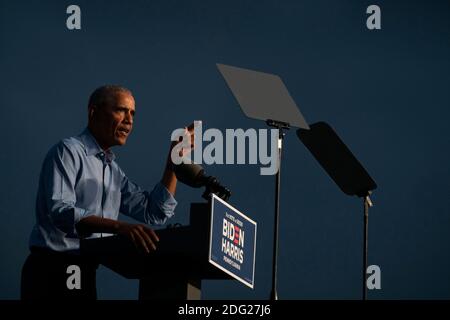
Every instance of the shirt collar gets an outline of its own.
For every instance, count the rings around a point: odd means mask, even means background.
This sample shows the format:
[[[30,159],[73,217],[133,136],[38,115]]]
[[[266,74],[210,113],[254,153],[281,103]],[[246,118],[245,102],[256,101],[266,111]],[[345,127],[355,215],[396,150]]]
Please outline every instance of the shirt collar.
[[[104,150],[100,147],[95,138],[87,127],[79,136],[84,146],[85,151],[87,156],[95,155],[105,162],[110,163],[115,159],[115,154],[113,153],[111,149]]]

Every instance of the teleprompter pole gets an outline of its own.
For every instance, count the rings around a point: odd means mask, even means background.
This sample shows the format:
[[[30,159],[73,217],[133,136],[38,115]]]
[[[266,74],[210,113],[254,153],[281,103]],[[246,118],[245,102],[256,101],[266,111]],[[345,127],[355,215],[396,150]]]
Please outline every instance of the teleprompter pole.
[[[369,196],[370,195],[366,195],[363,199],[364,207],[364,233],[363,238],[364,236],[363,255],[363,300],[367,300],[367,278],[368,256],[368,223],[369,207],[372,207],[373,205]]]
[[[281,122],[273,120],[267,120],[266,123],[270,126],[277,128],[278,132],[278,168],[275,179],[275,204],[274,227],[273,247],[272,270],[272,287],[270,295],[270,300],[278,300],[277,285],[277,269],[278,247],[279,218],[280,206],[280,196],[281,174],[282,143],[284,138],[285,132],[284,134],[283,129],[289,129],[290,127],[288,123]]]

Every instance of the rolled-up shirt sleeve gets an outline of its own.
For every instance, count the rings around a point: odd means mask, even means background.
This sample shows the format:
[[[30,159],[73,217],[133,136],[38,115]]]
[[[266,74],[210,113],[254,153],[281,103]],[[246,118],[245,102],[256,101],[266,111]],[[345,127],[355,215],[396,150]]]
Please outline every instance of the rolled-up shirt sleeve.
[[[44,188],[40,192],[44,192],[44,196],[48,213],[51,220],[55,226],[70,237],[77,237],[77,232],[75,226],[80,220],[90,214],[86,209],[82,208],[76,207],[76,199],[75,184],[79,159],[75,155],[67,145],[60,143],[50,151],[45,160],[41,178],[44,182]]]
[[[177,202],[173,196],[161,182],[157,184],[151,192],[144,190],[130,180],[123,174],[121,189],[121,201],[120,212],[137,220],[147,224],[159,225],[163,224],[174,215]]]

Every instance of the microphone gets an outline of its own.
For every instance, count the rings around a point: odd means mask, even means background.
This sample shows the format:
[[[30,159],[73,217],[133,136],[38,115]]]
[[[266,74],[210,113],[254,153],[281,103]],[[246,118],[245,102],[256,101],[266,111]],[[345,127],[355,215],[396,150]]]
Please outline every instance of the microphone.
[[[179,181],[189,186],[194,188],[198,188],[203,186],[204,169],[200,165],[194,164],[188,164],[182,163],[178,165],[173,165],[174,171],[176,176]]]
[[[178,165],[173,165],[174,171],[176,176],[179,181],[191,187],[195,188],[206,187],[205,191],[202,197],[209,201],[212,192],[224,200],[228,200],[231,195],[231,191],[222,185],[216,177],[206,175],[205,171],[200,165],[196,164],[188,164],[182,163]]]

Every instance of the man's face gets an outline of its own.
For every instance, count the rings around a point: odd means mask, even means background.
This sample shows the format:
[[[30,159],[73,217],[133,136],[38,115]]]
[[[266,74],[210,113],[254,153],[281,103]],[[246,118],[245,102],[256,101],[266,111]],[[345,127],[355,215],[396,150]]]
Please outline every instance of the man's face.
[[[105,150],[116,145],[124,145],[132,129],[135,110],[135,102],[133,96],[124,92],[120,92],[113,95],[106,105],[94,107],[90,114],[90,126],[100,146]]]

